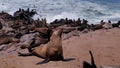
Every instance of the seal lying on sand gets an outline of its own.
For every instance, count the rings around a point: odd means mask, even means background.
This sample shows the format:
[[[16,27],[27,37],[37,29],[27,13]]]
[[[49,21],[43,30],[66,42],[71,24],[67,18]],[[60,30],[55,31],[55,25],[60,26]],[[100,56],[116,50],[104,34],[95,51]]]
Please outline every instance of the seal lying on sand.
[[[27,38],[29,38],[29,40],[28,39],[26,41],[29,41],[30,40],[30,42],[26,42],[25,45],[21,45],[21,48],[29,48],[30,47],[30,48],[33,48],[38,46],[42,44],[44,44],[47,43],[49,41],[52,34],[52,30],[50,28],[42,27],[42,28],[35,28],[35,30],[34,31],[39,33],[34,34],[34,43],[31,43],[32,40],[33,38],[33,36],[28,36],[31,35],[31,34],[29,34],[27,35]],[[30,39],[30,37],[32,37],[32,38]],[[33,35],[33,34],[32,34]],[[25,37],[26,38],[26,37]],[[31,44],[31,45],[30,45]]]
[[[13,37],[4,35],[0,35],[0,45],[3,44],[5,44],[13,42],[19,42],[19,39],[17,39]]]
[[[64,60],[63,53],[62,42],[61,33],[62,35],[62,30],[60,29],[55,31],[54,31],[51,37],[50,36],[50,40],[47,44],[38,46],[38,47],[33,48],[29,48],[29,50],[32,54],[42,58],[45,59],[45,60],[37,64],[39,64],[46,63],[50,61],[51,60]],[[18,53],[22,56],[23,56],[26,54]]]
[[[35,32],[39,32],[40,36],[40,37],[45,38],[49,38],[51,36],[52,32],[53,31],[49,28],[43,27],[41,28],[35,28],[34,30]]]

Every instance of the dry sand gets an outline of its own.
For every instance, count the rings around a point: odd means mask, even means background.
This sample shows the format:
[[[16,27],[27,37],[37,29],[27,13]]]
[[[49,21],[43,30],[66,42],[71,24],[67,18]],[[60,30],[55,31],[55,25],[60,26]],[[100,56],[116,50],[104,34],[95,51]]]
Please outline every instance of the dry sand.
[[[99,30],[91,32],[85,33],[80,33],[80,37],[74,36],[71,37],[71,38],[64,40],[63,41],[63,47],[65,60],[66,59],[72,58],[76,60],[67,61],[69,62],[57,61],[50,61],[49,63],[37,65],[35,64],[37,63],[43,60],[44,59],[39,58],[35,56],[22,57],[18,56],[16,55],[18,54],[9,54],[5,56],[0,56],[0,68],[82,68],[82,63],[83,61],[87,61],[90,62],[90,58],[89,51],[90,50],[93,52],[94,58],[97,65],[120,65],[120,29],[116,28],[112,28],[114,29],[104,30]]]

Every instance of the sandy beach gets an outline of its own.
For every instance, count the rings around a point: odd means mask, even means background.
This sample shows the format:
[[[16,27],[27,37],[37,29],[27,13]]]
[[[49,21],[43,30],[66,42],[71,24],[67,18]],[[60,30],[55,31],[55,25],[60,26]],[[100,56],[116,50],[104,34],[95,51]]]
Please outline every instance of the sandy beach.
[[[120,47],[120,41],[119,43],[120,37],[120,29],[118,28],[112,28],[114,29],[104,30],[104,29],[93,31],[86,33],[81,33],[79,32],[80,37],[76,36],[73,36],[69,38],[62,41],[63,51],[65,59],[75,59],[67,62],[59,61],[50,61],[49,63],[37,65],[35,64],[37,63],[43,60],[44,59],[39,58],[35,56],[31,56],[23,57],[17,55],[17,53],[11,54],[11,52],[6,55],[1,55],[0,58],[0,68],[83,68],[83,61],[91,62],[89,51],[90,50],[91,50],[94,56],[94,58],[96,65],[120,65]],[[27,50],[28,49],[24,50],[27,51]],[[12,48],[11,46],[10,48]]]

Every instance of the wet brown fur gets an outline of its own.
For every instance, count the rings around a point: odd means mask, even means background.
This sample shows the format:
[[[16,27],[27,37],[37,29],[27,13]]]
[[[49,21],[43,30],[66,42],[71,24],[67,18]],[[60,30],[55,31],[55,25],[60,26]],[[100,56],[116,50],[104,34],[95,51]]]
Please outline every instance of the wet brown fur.
[[[50,39],[50,42],[46,43],[48,44],[37,46],[39,47],[35,47],[32,51],[32,53],[42,58],[47,59],[49,58],[51,60],[63,60],[63,53],[62,44],[62,40],[61,36],[62,30],[57,30],[55,31],[54,31]]]
[[[44,27],[40,28],[35,28],[35,31],[40,33],[38,34],[40,35],[36,35],[35,37],[35,41],[34,44],[31,45],[31,48],[38,46],[42,44],[43,44],[47,43],[50,39],[51,33],[52,35],[52,30],[48,28]],[[26,44],[21,46],[22,50],[23,49],[30,47],[30,44],[32,43],[28,43]]]
[[[34,31],[46,34],[47,36],[51,31],[51,29],[45,27],[43,28],[35,28]]]
[[[0,45],[3,44],[5,44],[13,42],[19,42],[19,40],[13,37],[7,36],[6,35],[2,35],[1,37],[0,35]]]

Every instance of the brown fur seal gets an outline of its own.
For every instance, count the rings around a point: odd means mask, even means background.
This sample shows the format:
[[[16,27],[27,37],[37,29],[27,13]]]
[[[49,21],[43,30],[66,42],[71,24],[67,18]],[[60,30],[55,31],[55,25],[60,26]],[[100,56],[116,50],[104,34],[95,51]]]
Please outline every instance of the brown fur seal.
[[[25,45],[21,45],[21,47],[22,49],[27,48],[33,48],[42,44],[43,44],[47,43],[50,39],[51,33],[52,35],[52,30],[48,28],[44,27],[45,28],[35,28],[35,31],[40,33],[38,34],[36,34],[34,39],[34,43],[31,44],[31,42],[26,42]],[[29,40],[30,40],[30,39],[29,38]],[[31,39],[31,41],[32,41],[32,40]]]
[[[64,60],[63,53],[62,42],[61,33],[62,35],[62,30],[61,29],[59,30],[54,31],[51,37],[50,36],[50,41],[46,44],[45,45],[41,45],[32,49],[31,48],[31,53],[35,55],[44,59],[46,59],[42,62],[38,63],[39,64],[46,63],[50,61],[51,60]],[[22,54],[21,53],[21,55],[22,55]]]
[[[62,34],[62,30],[57,30],[55,31],[54,31],[50,39],[50,42],[46,43],[48,44],[37,46],[39,47],[35,47],[32,51],[32,53],[33,53],[38,56],[45,59],[42,63],[45,62],[43,63],[48,62],[50,61],[48,60],[63,60],[64,59],[63,56],[62,41],[61,34]]]
[[[44,44],[48,42],[48,39],[37,37],[36,36],[34,40],[35,40],[35,41],[32,45],[30,44],[34,41],[33,40],[30,40],[30,42],[24,41],[26,42],[22,43],[21,47],[19,48],[23,49],[31,47],[32,48],[36,47],[42,44]]]
[[[19,42],[19,40],[13,37],[8,36],[4,35],[1,35],[0,38],[0,45],[3,44],[14,42]]]
[[[40,33],[40,35],[43,35],[44,37],[44,35],[47,36],[51,35],[52,34],[52,30],[49,28],[44,27],[40,28],[36,28],[33,30]]]

